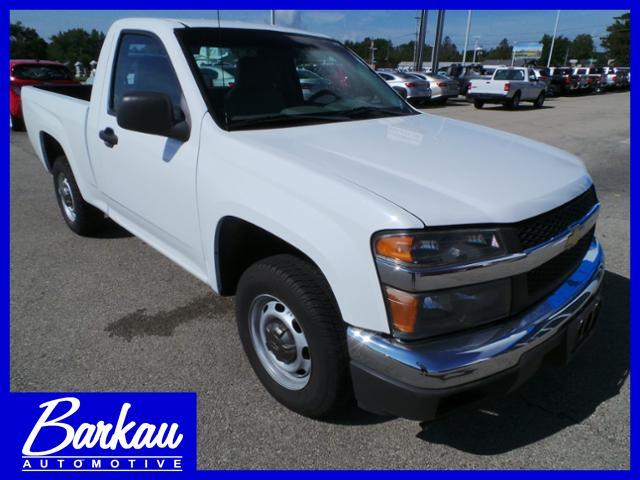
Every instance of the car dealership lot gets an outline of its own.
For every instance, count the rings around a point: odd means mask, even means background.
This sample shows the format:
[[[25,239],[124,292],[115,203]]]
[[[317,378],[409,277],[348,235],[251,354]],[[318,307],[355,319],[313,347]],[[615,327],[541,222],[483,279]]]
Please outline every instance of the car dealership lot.
[[[232,301],[214,296],[206,286],[126,232],[114,228],[98,239],[77,238],[65,225],[56,206],[50,177],[44,173],[23,132],[11,136],[11,389],[17,391],[196,391],[198,395],[198,464],[201,469],[222,468],[629,468],[629,96],[629,92],[583,97],[550,98],[539,111],[526,105],[514,112],[490,105],[479,111],[460,99],[426,112],[487,125],[555,145],[583,157],[594,178],[603,207],[597,231],[608,255],[604,304],[596,336],[566,369],[545,368],[532,381],[510,396],[421,427],[417,422],[376,416],[357,411],[335,423],[308,420],[286,410],[265,392],[251,370],[237,338]],[[483,151],[477,151],[477,160],[481,163]]]

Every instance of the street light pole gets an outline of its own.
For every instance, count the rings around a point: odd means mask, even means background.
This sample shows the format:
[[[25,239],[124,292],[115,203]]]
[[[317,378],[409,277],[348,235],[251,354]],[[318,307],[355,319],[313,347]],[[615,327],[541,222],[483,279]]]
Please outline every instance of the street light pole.
[[[551,63],[554,47],[558,26],[560,14],[560,10],[557,11],[553,36],[550,48],[548,60],[547,64],[547,68],[549,68]]]
[[[472,10],[468,10],[467,22],[465,40],[464,46],[462,63],[464,67],[466,64],[466,59],[470,29],[471,24]]]
[[[473,55],[472,64],[475,64],[476,62],[476,56],[478,48],[478,41],[479,40],[475,39],[474,44],[474,48]]]

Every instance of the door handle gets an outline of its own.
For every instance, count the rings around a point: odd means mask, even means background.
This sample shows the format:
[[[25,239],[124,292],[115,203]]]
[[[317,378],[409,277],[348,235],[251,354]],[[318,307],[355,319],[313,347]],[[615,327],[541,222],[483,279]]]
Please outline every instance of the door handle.
[[[111,148],[118,143],[118,138],[113,129],[108,127],[99,132],[99,137],[104,143],[107,147]]]

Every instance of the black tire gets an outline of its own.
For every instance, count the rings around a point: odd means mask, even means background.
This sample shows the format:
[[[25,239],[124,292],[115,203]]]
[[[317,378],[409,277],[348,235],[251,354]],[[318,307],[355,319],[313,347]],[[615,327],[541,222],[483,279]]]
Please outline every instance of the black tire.
[[[545,93],[546,92],[542,91],[537,98],[534,103],[534,107],[537,108],[542,108],[544,104],[545,98]]]
[[[473,104],[476,109],[482,109],[485,103],[479,100],[474,100]]]
[[[275,399],[288,408],[307,417],[318,418],[332,417],[339,414],[352,404],[352,393],[348,365],[348,355],[346,343],[346,329],[329,286],[322,274],[314,265],[295,256],[282,254],[266,258],[254,264],[245,271],[239,282],[236,295],[236,316],[240,338],[246,354],[254,371],[263,385]],[[275,380],[262,363],[254,345],[251,325],[254,302],[265,296],[273,297],[288,307],[295,317],[308,343],[308,353],[311,363],[309,378],[303,388],[293,390],[285,387]]]
[[[88,203],[84,200],[76,183],[75,178],[65,156],[58,156],[54,162],[52,170],[55,195],[63,218],[71,230],[82,236],[89,236],[101,232],[109,222],[105,217],[103,212]],[[71,206],[73,216],[65,207],[65,201],[67,206]]]
[[[12,115],[10,115],[11,125],[11,129],[14,131],[24,131],[25,127],[24,122],[22,118],[18,118]]]
[[[519,108],[520,100],[521,96],[519,91],[514,94],[514,95],[512,99],[506,104],[507,108],[512,109],[510,110],[515,110]]]

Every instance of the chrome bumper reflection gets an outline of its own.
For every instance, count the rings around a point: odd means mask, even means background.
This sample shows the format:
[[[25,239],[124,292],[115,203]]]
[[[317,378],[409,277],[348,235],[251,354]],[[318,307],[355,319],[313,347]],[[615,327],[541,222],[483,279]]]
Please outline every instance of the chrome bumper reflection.
[[[522,355],[554,336],[578,311],[598,293],[604,274],[604,254],[598,242],[594,240],[579,267],[553,294],[524,314],[499,324],[417,343],[404,343],[394,339],[353,327],[348,328],[348,346],[351,360],[387,377],[411,386],[431,389],[448,388],[477,380],[516,366]]]

